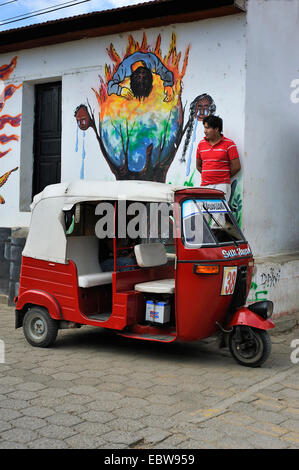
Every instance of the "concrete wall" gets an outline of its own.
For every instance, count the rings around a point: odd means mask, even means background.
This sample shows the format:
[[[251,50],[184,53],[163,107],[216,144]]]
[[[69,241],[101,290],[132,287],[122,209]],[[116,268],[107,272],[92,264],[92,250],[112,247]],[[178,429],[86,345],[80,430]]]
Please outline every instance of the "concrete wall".
[[[250,0],[248,4],[247,25],[247,46],[246,61],[247,65],[246,86],[245,148],[243,163],[244,208],[243,216],[244,228],[256,256],[299,251],[299,213],[298,209],[299,189],[299,160],[298,156],[299,140],[298,127],[299,97],[299,51],[297,46],[299,39],[299,2],[295,0]]]

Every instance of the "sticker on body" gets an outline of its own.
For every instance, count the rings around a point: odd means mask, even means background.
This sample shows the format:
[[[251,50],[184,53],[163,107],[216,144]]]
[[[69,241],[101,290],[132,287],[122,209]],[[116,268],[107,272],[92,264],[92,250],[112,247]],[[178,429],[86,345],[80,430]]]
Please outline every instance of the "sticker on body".
[[[236,282],[237,272],[237,267],[224,267],[223,272],[223,280],[222,284],[221,295],[232,295],[234,291]]]

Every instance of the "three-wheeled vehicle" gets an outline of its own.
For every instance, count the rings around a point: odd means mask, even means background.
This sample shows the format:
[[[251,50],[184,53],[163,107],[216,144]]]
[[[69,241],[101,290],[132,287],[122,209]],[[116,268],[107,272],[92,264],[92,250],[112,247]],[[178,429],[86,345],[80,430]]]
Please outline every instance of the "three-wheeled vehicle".
[[[24,335],[32,346],[47,347],[53,344],[59,328],[74,328],[86,325],[111,329],[125,337],[169,343],[175,341],[195,341],[219,334],[221,346],[228,346],[236,361],[246,366],[256,367],[262,364],[270,354],[271,342],[267,331],[275,326],[270,318],[273,310],[272,301],[264,301],[245,306],[250,287],[254,263],[251,249],[240,229],[222,192],[213,189],[179,187],[169,184],[141,181],[121,181],[107,182],[83,180],[47,186],[33,201],[30,228],[22,256],[19,292],[16,298],[16,328],[23,326]],[[121,226],[125,212],[129,217],[128,229],[133,227],[139,238],[126,234]],[[141,205],[145,208],[146,230],[140,233],[140,220],[136,211]],[[105,239],[103,231],[111,237]],[[152,231],[153,220],[157,227]]]

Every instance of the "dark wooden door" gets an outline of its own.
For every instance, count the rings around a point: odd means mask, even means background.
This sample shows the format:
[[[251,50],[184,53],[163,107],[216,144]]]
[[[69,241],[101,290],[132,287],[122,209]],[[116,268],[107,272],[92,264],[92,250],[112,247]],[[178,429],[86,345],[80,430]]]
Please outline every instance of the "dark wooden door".
[[[49,83],[36,86],[35,105],[35,128],[34,151],[33,196],[43,190],[45,186],[60,182],[61,178],[61,82]]]

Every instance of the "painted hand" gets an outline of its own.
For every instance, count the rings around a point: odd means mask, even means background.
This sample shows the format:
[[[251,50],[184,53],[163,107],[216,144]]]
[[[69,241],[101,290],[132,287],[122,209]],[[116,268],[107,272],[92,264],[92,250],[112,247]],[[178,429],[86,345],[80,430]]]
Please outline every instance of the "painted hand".
[[[121,96],[129,100],[131,100],[135,97],[134,96],[132,92],[129,88],[123,87],[122,86],[121,95]]]
[[[169,87],[165,87],[164,90],[165,97],[163,101],[166,102],[168,102],[172,101],[173,97],[173,92],[172,87],[168,86]]]

